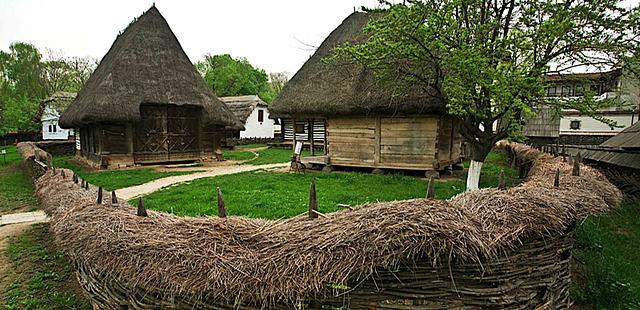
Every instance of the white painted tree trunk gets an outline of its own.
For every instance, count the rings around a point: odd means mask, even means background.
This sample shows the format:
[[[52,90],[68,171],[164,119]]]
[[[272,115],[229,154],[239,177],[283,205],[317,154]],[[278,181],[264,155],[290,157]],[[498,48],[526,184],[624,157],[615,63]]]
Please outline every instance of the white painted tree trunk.
[[[479,183],[481,168],[483,164],[483,162],[472,160],[471,159],[470,165],[468,171],[466,187],[467,192],[468,191],[477,190],[479,187]]]

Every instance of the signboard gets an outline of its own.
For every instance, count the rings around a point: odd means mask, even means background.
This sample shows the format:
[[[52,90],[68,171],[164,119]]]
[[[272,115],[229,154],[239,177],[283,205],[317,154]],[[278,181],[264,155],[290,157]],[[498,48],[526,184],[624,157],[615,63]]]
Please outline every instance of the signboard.
[[[295,146],[294,153],[296,155],[300,155],[302,150],[303,142],[299,141],[297,141]]]
[[[0,154],[4,155],[7,154],[6,150],[2,150],[1,149]]]

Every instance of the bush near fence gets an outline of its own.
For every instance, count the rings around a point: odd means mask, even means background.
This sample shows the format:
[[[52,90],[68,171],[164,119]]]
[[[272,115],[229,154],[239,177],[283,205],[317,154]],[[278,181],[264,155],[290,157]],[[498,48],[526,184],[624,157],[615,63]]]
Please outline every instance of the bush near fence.
[[[610,210],[620,203],[621,193],[596,170],[582,165],[579,176],[573,176],[571,164],[520,144],[500,143],[500,147],[521,166],[529,167],[527,181],[511,189],[485,189],[461,194],[447,201],[423,199],[371,204],[310,219],[306,216],[274,221],[239,217],[213,218],[179,217],[159,212],[146,211],[147,216],[138,216],[138,211],[126,202],[112,202],[108,194],[97,203],[97,188],[84,189],[58,172],[48,171],[36,181],[38,197],[52,219],[51,228],[60,247],[76,266],[81,284],[96,307],[101,309],[198,308],[208,309],[257,308],[319,308],[324,305],[345,306],[352,308],[431,309],[456,308],[495,308],[524,309],[537,307],[556,309],[569,308],[569,262],[574,241],[573,232],[576,220]],[[557,173],[559,186],[553,187]]]

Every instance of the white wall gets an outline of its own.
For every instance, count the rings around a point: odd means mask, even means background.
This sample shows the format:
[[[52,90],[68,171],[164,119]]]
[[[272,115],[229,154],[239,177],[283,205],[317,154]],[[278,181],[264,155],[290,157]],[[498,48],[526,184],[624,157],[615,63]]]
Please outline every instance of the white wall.
[[[252,112],[245,122],[245,130],[240,132],[240,138],[274,138],[275,121],[269,118],[269,113],[266,106],[258,105]],[[264,114],[263,122],[258,122],[258,118],[259,110],[262,110]]]
[[[58,126],[59,113],[51,108],[47,106],[44,111],[41,121],[42,125],[42,136],[43,140],[67,140],[70,134],[74,134],[72,130],[64,129]]]
[[[630,114],[615,114],[611,115],[603,114],[602,116],[617,122],[617,124],[624,127],[618,128],[616,127],[612,128],[607,125],[588,116],[580,116],[566,115],[561,118],[560,123],[560,135],[613,135],[632,125],[638,122],[638,114],[628,113]],[[574,120],[580,121],[580,129],[575,130],[570,128],[570,123]]]

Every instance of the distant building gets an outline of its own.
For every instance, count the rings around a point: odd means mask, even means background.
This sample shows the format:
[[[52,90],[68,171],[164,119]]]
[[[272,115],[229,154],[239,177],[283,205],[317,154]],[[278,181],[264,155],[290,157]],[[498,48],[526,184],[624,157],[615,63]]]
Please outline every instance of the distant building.
[[[244,125],[244,130],[237,128],[230,129],[233,131],[232,137],[236,138],[273,138],[275,129],[275,121],[269,118],[269,112],[267,108],[267,104],[261,100],[258,96],[252,95],[244,96],[222,97],[219,98]]]
[[[550,75],[546,78],[549,85],[545,93],[548,99],[565,99],[569,100],[583,96],[587,89],[594,93],[596,100],[612,99],[616,102],[615,106],[599,110],[597,116],[615,121],[620,127],[612,127],[589,116],[583,115],[578,110],[563,109],[559,115],[554,109],[544,106],[538,109],[536,117],[526,120],[524,128],[524,135],[533,143],[589,144],[597,145],[632,125],[638,122],[638,108],[640,104],[639,81],[629,76],[624,74],[622,70],[618,69],[604,72]]]
[[[59,126],[58,123],[60,115],[66,109],[76,96],[76,93],[64,92],[58,92],[53,95],[42,102],[42,113],[41,117],[42,129],[42,140],[69,140],[74,134],[73,129],[64,129]]]

